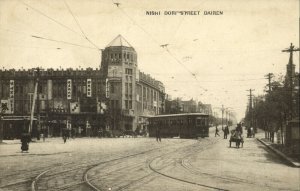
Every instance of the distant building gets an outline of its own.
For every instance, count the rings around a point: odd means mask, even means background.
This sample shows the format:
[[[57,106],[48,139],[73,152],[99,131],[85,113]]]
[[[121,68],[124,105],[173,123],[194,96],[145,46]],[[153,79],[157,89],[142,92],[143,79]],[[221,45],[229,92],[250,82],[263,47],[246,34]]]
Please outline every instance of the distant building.
[[[202,102],[198,102],[198,112],[204,113],[210,115],[214,114],[212,112],[212,108],[211,104],[203,104]]]
[[[192,100],[182,101],[181,100],[181,104],[182,110],[180,110],[184,113],[196,113],[197,111],[197,102],[195,100],[191,99]]]
[[[35,101],[34,120],[32,127],[32,132],[34,136],[43,132],[52,136],[61,136],[63,129],[72,129],[77,135],[86,136],[91,136],[96,135],[99,130],[117,131],[130,130],[134,131],[137,127],[146,129],[148,117],[162,113],[164,109],[164,85],[150,76],[139,71],[137,63],[137,54],[134,49],[123,37],[119,35],[103,50],[100,70],[91,68],[83,69],[63,69],[59,70],[50,69],[44,70],[40,69],[20,70],[0,70],[0,96],[1,106],[5,105],[9,109],[5,112],[3,121],[4,125],[4,138],[19,137],[23,129],[28,129],[30,120],[31,107]],[[38,80],[37,97],[34,101],[35,85]]]

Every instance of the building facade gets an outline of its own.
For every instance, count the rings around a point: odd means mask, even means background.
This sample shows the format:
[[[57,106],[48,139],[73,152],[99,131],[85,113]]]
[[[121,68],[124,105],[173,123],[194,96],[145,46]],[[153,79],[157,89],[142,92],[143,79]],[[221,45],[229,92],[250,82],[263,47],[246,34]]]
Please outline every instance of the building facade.
[[[109,131],[112,133],[126,130],[133,131],[139,128],[146,128],[148,117],[159,114],[163,111],[164,99],[164,87],[162,83],[154,79],[150,76],[139,71],[137,61],[137,54],[133,47],[119,34],[102,52],[102,59],[100,69],[63,69],[57,70],[51,69],[43,70],[39,68],[27,70],[0,70],[0,93],[1,107],[6,108],[2,120],[4,138],[12,138],[19,137],[22,131],[30,129],[34,137],[42,133],[52,136],[61,136],[64,129],[70,130],[75,134],[79,136],[95,136],[100,131]],[[34,119],[30,125],[30,119]]]

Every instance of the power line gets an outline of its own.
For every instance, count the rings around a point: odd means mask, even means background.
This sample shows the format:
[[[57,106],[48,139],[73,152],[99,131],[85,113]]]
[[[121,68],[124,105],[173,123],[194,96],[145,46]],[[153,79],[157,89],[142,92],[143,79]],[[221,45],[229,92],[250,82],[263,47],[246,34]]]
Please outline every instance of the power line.
[[[83,38],[89,42],[99,50],[101,49],[87,37],[80,26],[77,20],[73,14],[69,7],[66,3],[65,1],[64,1],[68,9],[73,17],[75,21],[79,27],[84,36],[83,36],[76,31],[67,26],[60,22],[52,18],[41,11],[37,9],[22,1],[21,1],[23,4],[29,7],[33,10],[42,15],[50,20],[63,27],[64,28],[65,28],[79,36]]]
[[[68,10],[72,16],[81,32],[82,33],[84,38],[99,50],[101,50],[98,46],[89,39],[83,30],[79,23],[77,19],[70,8],[65,0],[64,1],[64,2]]]
[[[122,13],[128,17],[131,21],[132,23],[138,27],[152,39],[156,44],[160,46],[160,44],[155,38],[154,39],[150,33],[149,33],[142,27],[138,24],[137,24],[135,20],[122,9],[119,3],[118,2],[117,8],[122,11]],[[182,64],[180,60],[175,57],[168,49],[165,49],[171,56],[172,57],[181,65],[190,73],[195,77],[193,73],[184,65]],[[111,0],[113,4],[115,4],[117,3],[113,1],[115,0]]]
[[[31,6],[23,1],[21,1],[23,4],[29,7],[33,10],[41,15],[42,15],[50,20],[63,27],[64,28],[65,28],[74,33],[78,35],[80,35],[79,33],[69,27],[58,21],[52,18],[41,11]]]
[[[92,47],[82,45],[69,42],[58,40],[48,38],[34,35],[31,35],[32,39],[33,38],[44,40],[51,41],[55,42],[62,43],[66,44],[80,47],[84,48],[93,49],[97,49]]]
[[[6,31],[9,32],[23,35],[33,38],[45,40],[51,41],[55,42],[60,43],[71,45],[83,48],[92,49],[97,49],[92,47],[91,47],[78,44],[70,42],[59,40],[57,40],[49,38],[36,35],[31,35],[33,34],[17,31],[16,31],[9,29],[0,28],[0,30]]]

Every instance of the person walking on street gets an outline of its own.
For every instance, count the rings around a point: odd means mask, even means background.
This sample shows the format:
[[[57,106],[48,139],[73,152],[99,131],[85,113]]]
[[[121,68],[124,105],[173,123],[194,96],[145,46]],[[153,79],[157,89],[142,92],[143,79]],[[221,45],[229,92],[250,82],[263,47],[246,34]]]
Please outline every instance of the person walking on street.
[[[161,142],[160,130],[157,126],[156,129],[156,141],[159,142],[157,141]]]
[[[64,130],[63,135],[63,139],[65,144],[68,136],[68,134],[67,136],[68,132],[67,130]]]
[[[215,138],[217,135],[220,136],[218,133],[219,132],[218,127],[218,125],[216,125],[215,134]]]
[[[23,134],[22,132],[21,141],[21,149],[22,153],[24,151],[28,152],[29,148],[29,143],[31,140],[30,134],[25,132]]]
[[[227,135],[229,134],[229,130],[228,126],[225,126],[224,133],[224,139],[227,139]]]

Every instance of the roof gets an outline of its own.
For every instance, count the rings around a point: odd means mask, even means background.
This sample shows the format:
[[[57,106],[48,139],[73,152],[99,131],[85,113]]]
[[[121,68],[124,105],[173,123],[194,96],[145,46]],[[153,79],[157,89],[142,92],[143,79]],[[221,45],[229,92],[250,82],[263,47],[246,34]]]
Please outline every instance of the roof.
[[[119,46],[127,47],[131,47],[132,49],[132,47],[124,37],[120,35],[119,35],[109,43],[106,47],[121,47]]]

